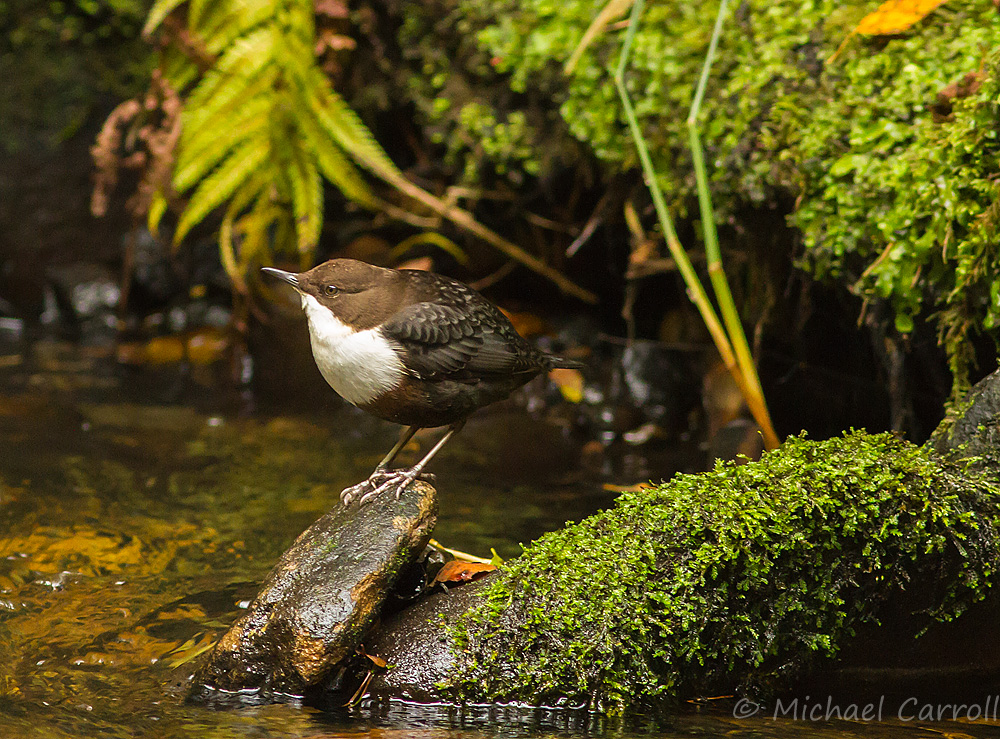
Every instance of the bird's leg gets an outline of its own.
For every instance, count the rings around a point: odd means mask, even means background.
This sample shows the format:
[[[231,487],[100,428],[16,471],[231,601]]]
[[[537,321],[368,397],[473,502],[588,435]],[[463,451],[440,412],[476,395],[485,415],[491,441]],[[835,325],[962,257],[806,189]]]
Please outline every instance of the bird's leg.
[[[368,478],[362,482],[344,489],[340,495],[343,504],[348,506],[355,497],[363,494],[368,490],[374,490],[387,476],[392,474],[385,471],[402,449],[412,438],[420,428],[416,426],[409,426],[403,430],[398,441],[385,457],[381,460]]]
[[[383,472],[384,481],[372,490],[362,495],[358,504],[363,504],[389,489],[395,486],[397,499],[403,489],[420,476],[426,465],[452,436],[464,426],[465,419],[451,425],[445,434],[427,453],[416,465],[407,469],[397,470],[390,472]]]
[[[399,453],[413,437],[420,428],[416,426],[409,426],[402,432],[398,441],[383,459],[378,464],[367,480],[374,485],[376,480],[385,477],[387,468],[394,460]]]

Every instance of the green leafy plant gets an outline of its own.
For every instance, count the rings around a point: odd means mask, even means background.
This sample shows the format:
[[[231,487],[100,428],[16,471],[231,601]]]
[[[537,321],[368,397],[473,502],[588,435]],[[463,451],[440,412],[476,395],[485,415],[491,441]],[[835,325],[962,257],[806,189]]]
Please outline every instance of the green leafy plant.
[[[880,1],[776,0],[768,3],[731,4],[730,20],[721,31],[716,59],[699,120],[717,223],[753,228],[746,211],[774,211],[788,216],[787,244],[811,277],[837,284],[874,304],[901,338],[925,324],[936,328],[952,369],[956,398],[967,384],[975,358],[975,336],[985,334],[1000,342],[1000,252],[995,248],[998,207],[1000,36],[1000,17],[991,3],[951,0],[902,34],[853,40],[833,65],[824,63]],[[467,97],[485,86],[465,71],[477,62],[502,78],[503,89],[485,88],[495,100],[546,100],[559,109],[549,116],[536,115],[522,134],[526,149],[542,141],[549,151],[566,151],[573,142],[585,142],[611,176],[636,166],[635,149],[611,80],[624,30],[616,21],[628,3],[600,0],[555,4],[548,0],[458,0],[445,6],[449,13],[409,13],[400,33],[411,57],[410,90],[458,164],[490,145],[470,136],[466,121],[454,113]],[[697,194],[685,116],[691,101],[690,86],[702,67],[718,3],[648,3],[631,49],[627,81],[660,186],[675,218],[690,220]],[[722,229],[723,246],[742,251],[745,244],[731,240],[733,229]],[[518,107],[498,104],[492,106],[508,117]],[[744,270],[749,291],[755,287],[753,274]],[[574,60],[572,75],[562,73],[567,60]],[[557,172],[542,163],[542,178]]]
[[[311,260],[321,229],[323,214],[322,179],[326,178],[349,199],[373,207],[376,200],[355,163],[376,171],[396,172],[396,168],[357,116],[334,90],[316,63],[313,46],[315,33],[313,3],[300,0],[159,0],[152,8],[143,32],[148,36],[159,30],[167,32],[159,65],[167,81],[185,100],[172,180],[176,193],[188,196],[173,237],[178,243],[213,211],[223,207],[220,240],[223,263],[236,285],[244,287],[243,277],[251,263],[270,261],[275,253],[297,254],[304,265]],[[149,223],[154,230],[167,208],[167,192],[156,194],[149,209]],[[184,27],[164,23],[183,4],[187,12]]]
[[[296,253],[303,266],[311,262],[321,229],[323,213],[322,178],[326,178],[351,200],[372,208],[380,204],[363,179],[360,166],[399,192],[555,283],[563,291],[591,303],[597,298],[531,254],[480,224],[473,215],[446,199],[437,198],[406,179],[351,108],[337,94],[316,61],[314,9],[311,0],[158,0],[151,9],[144,31],[148,38],[158,30],[165,32],[159,70],[171,94],[179,95],[184,105],[171,184],[176,193],[189,197],[173,235],[176,244],[217,209],[221,209],[220,244],[223,264],[239,291],[247,292],[244,276],[252,264],[270,261],[276,253]],[[147,216],[153,231],[169,206],[166,186],[152,196]],[[176,17],[185,9],[184,21]]]

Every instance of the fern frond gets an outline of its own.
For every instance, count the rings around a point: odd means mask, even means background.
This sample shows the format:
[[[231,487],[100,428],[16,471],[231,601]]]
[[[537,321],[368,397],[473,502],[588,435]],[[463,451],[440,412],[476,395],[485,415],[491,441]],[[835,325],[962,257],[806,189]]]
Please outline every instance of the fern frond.
[[[229,68],[223,69],[221,60],[217,67],[205,74],[188,96],[187,108],[195,112],[211,106],[220,98],[224,102],[242,94],[248,86],[258,84],[258,89],[265,91],[274,84],[274,75],[269,59],[263,55],[254,57],[253,47],[241,47],[238,51],[249,56],[242,68],[235,71]],[[239,67],[240,60],[229,59],[228,65]]]
[[[300,149],[297,141],[293,149],[289,180],[290,180],[297,249],[301,255],[311,253],[317,244],[322,225],[322,183],[316,164],[308,159],[305,152]]]
[[[186,0],[157,0],[150,10],[143,28],[142,34],[148,37],[158,28],[165,18]]]
[[[206,156],[211,157],[213,152],[240,138],[249,138],[253,135],[266,139],[270,135],[268,131],[261,132],[260,128],[270,126],[269,117],[275,102],[273,98],[263,95],[255,95],[248,98],[244,104],[240,105],[235,101],[231,107],[227,106],[208,119],[198,120],[184,112],[182,120],[181,150],[175,165],[177,169],[186,169],[193,160]]]
[[[190,145],[182,149],[174,170],[173,183],[176,190],[180,193],[186,192],[210,172],[232,150],[241,145],[257,141],[267,144],[269,123],[267,117],[268,100],[260,100],[258,105],[247,105],[247,113],[253,113],[259,109],[259,113],[242,116],[239,124],[227,129],[207,127],[202,131],[203,135],[195,141],[204,144],[197,147]]]
[[[233,42],[225,51],[216,63],[215,68],[220,74],[236,76],[248,79],[254,77],[263,67],[271,62],[275,47],[280,45],[282,40],[273,27],[265,26],[255,30]]]
[[[147,215],[147,228],[151,234],[155,235],[158,231],[159,225],[167,209],[168,205],[167,199],[161,190],[157,190],[153,195],[151,199]]]
[[[168,47],[161,59],[172,83],[184,96],[183,126],[174,165],[173,186],[178,192],[191,194],[174,233],[178,242],[198,223],[222,206],[220,249],[224,265],[239,290],[246,288],[243,273],[254,261],[271,262],[273,251],[297,252],[304,264],[315,248],[322,230],[324,178],[334,184],[347,198],[373,208],[377,204],[359,165],[378,174],[399,175],[395,166],[358,117],[331,88],[329,80],[317,66],[314,53],[315,13],[312,0],[187,0],[188,29],[213,57],[208,72],[183,55],[184,49]],[[150,15],[151,29],[184,0],[154,0],[156,15]]]
[[[197,187],[179,220],[174,238],[175,243],[179,243],[194,225],[202,221],[207,215],[231,196],[268,157],[271,149],[256,139],[248,142],[243,146],[233,151],[212,174],[203,180]]]
[[[316,77],[322,75],[316,70],[311,70],[306,80],[312,77],[313,85],[303,91],[310,108],[326,133],[334,138],[351,157],[378,175],[385,173],[396,175],[400,174],[398,169],[354,111],[349,107],[337,93],[331,90],[323,77],[322,84],[316,84]]]
[[[283,221],[288,224],[287,209],[276,206],[271,200],[265,189],[258,196],[251,211],[239,219],[238,228],[243,237],[239,247],[237,262],[238,268],[242,271],[246,265],[254,261],[263,262],[267,261],[267,256],[271,251],[271,243],[283,243],[282,236],[279,232]]]
[[[320,126],[315,117],[305,110],[296,121],[303,136],[323,175],[329,180],[348,198],[360,204],[370,207],[375,207],[375,199],[370,189],[351,160],[345,155],[334,141]]]
[[[215,93],[205,104],[198,106],[188,105],[184,110],[185,146],[195,147],[195,140],[203,129],[212,130],[224,130],[234,126],[237,118],[242,122],[247,119],[245,112],[248,107],[256,106],[261,100],[268,108],[274,104],[272,91],[276,78],[276,70],[268,68],[246,86],[235,82],[219,86]]]
[[[226,3],[220,3],[217,10],[206,16],[198,30],[207,50],[215,55],[221,54],[236,39],[249,33],[256,27],[263,26],[273,19],[274,5],[273,0],[231,0]]]
[[[286,30],[286,37],[296,37],[311,45],[315,35],[315,11],[313,3],[292,2],[286,5],[286,12],[283,16],[284,25]]]
[[[227,4],[227,0],[190,0],[188,10],[188,27],[196,30],[200,28],[203,24],[205,16],[214,9]]]
[[[246,291],[246,286],[243,271],[239,268],[234,239],[234,221],[246,208],[253,200],[259,197],[263,183],[252,174],[249,178],[231,199],[221,223],[219,236],[220,250],[220,259],[225,270],[239,290]]]

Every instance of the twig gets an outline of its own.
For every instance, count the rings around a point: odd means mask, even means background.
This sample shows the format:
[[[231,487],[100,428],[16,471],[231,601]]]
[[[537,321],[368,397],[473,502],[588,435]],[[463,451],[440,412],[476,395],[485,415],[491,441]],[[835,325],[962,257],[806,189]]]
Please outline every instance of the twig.
[[[487,289],[505,278],[519,265],[516,261],[509,260],[494,272],[469,284],[474,290],[481,291]]]
[[[575,255],[579,250],[591,237],[604,220],[604,211],[610,199],[610,191],[602,196],[580,234],[576,238],[567,248],[565,253],[567,258]]]
[[[591,304],[595,304],[598,300],[595,294],[579,286],[560,272],[478,222],[472,214],[429,193],[407,179],[402,173],[380,167],[373,170],[378,176],[404,194],[421,203],[456,225],[477,236],[508,256],[551,281],[562,291]]]
[[[434,539],[430,539],[428,544],[433,548],[451,555],[459,560],[483,564],[491,564],[492,560],[480,557],[457,550],[445,547]]]

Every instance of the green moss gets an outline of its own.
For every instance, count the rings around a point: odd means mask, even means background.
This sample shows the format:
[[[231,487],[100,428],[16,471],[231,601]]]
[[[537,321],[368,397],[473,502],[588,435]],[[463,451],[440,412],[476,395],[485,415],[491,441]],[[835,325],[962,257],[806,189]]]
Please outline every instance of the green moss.
[[[857,626],[877,620],[880,606],[916,582],[917,620],[951,619],[984,595],[1000,557],[1000,544],[994,524],[1000,498],[995,484],[895,437],[856,432],[821,443],[795,437],[763,460],[740,467],[722,464],[706,474],[680,476],[654,490],[623,494],[614,508],[544,537],[503,568],[502,576],[484,591],[484,602],[463,619],[455,635],[460,658],[450,688],[466,700],[522,700],[538,703],[567,699],[605,710],[621,710],[716,690],[762,692],[778,688],[811,662],[833,656]]]
[[[995,174],[1000,166],[998,84],[1000,17],[989,3],[954,0],[896,38],[852,38],[838,62],[823,64],[865,14],[878,7],[878,0],[848,3],[831,0],[780,0],[739,4],[727,22],[703,109],[702,128],[721,223],[748,205],[772,207],[796,202],[790,221],[804,236],[803,266],[818,277],[839,280],[866,297],[887,300],[895,310],[897,330],[907,334],[917,317],[929,315],[937,322],[961,390],[970,357],[969,332],[995,332],[1000,318],[1000,253],[993,247],[1000,210]],[[410,79],[416,99],[448,99],[452,104],[422,105],[429,123],[454,159],[466,158],[467,173],[499,151],[504,168],[524,160],[544,176],[559,157],[533,159],[525,152],[568,152],[568,140],[586,143],[611,174],[637,166],[611,78],[624,29],[608,30],[589,48],[572,77],[561,70],[605,0],[554,3],[550,0],[460,0],[455,4],[410,17],[403,33],[403,48],[422,62]],[[682,215],[695,187],[684,124],[718,7],[716,3],[649,3],[636,38],[627,82],[664,188]],[[936,106],[938,93],[967,74],[981,72],[980,87],[946,107]],[[526,127],[517,132],[518,146],[502,145],[511,132],[482,123],[507,119],[516,110],[526,110]],[[455,111],[473,97],[488,108],[473,120],[463,120]],[[434,86],[421,80],[429,68],[436,71]]]

